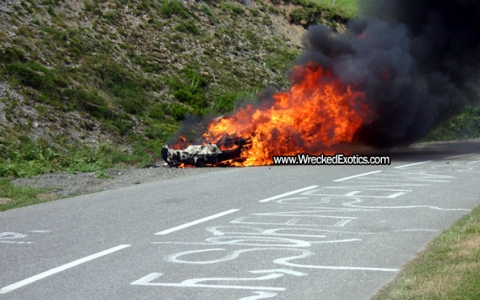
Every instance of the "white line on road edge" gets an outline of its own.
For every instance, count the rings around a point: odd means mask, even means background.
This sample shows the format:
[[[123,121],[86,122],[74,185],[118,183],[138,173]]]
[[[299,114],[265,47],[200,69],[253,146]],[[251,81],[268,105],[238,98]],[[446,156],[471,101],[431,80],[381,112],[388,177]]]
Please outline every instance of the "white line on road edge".
[[[405,165],[394,167],[396,169],[407,168],[407,167],[419,165],[429,163],[434,161],[432,160],[428,160],[430,161],[425,161],[421,162],[413,163]]]
[[[61,272],[79,265],[84,263],[90,261],[123,249],[132,246],[130,245],[120,245],[97,253],[74,261],[55,268],[49,270],[28,278],[13,284],[7,286],[0,289],[0,294],[5,294],[29,284],[37,281],[47,277]]]
[[[371,171],[373,172],[369,172],[360,174],[347,177],[339,179],[334,180],[334,182],[340,182],[355,178],[361,177],[373,174],[379,173],[382,171]]]
[[[165,230],[155,233],[157,235],[164,235],[177,231],[205,222],[223,216],[239,211],[239,209],[233,209],[226,211],[213,215],[194,221],[181,225]]]
[[[283,197],[298,193],[302,192],[319,187],[316,185],[312,186],[311,186],[296,190],[282,194],[268,198],[258,201],[261,203],[269,202]]]

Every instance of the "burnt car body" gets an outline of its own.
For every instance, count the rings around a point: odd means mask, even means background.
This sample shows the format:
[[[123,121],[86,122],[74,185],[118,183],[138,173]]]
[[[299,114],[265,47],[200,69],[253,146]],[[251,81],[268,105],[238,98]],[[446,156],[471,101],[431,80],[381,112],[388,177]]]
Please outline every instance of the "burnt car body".
[[[177,167],[183,164],[190,165],[197,167],[222,165],[222,162],[242,161],[241,155],[244,148],[248,144],[246,140],[241,138],[235,139],[231,138],[220,139],[215,145],[211,143],[199,145],[190,145],[182,150],[173,149],[168,147],[168,145],[163,146],[161,154],[164,161],[168,163],[169,166],[173,167]],[[218,144],[224,149],[229,149],[227,150],[221,150]]]

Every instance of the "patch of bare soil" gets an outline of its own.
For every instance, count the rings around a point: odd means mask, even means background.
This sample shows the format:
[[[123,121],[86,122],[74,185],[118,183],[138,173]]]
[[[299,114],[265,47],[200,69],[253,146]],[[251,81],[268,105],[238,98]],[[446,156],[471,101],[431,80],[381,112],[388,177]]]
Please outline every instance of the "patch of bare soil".
[[[147,168],[108,169],[104,171],[110,177],[106,179],[97,178],[99,174],[94,172],[76,173],[52,173],[40,175],[30,178],[19,178],[12,181],[12,185],[22,186],[52,188],[53,190],[49,197],[57,197],[79,195],[95,192],[115,189],[148,182],[164,180],[215,171],[215,168],[189,168],[179,169],[166,166],[161,165],[157,165]],[[46,197],[43,193],[41,197]]]
[[[12,201],[14,201],[10,198],[0,198],[0,204],[6,204]]]

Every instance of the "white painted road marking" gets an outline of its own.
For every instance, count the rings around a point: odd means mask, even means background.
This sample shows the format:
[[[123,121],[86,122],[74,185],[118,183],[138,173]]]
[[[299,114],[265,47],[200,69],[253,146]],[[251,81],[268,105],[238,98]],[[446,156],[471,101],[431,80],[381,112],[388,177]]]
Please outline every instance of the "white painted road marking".
[[[334,182],[340,182],[355,178],[361,177],[373,174],[379,173],[382,171],[371,171],[373,172],[369,172],[360,174],[347,177],[339,179],[334,180]]]
[[[200,219],[181,225],[165,230],[155,233],[157,235],[166,235],[170,233],[184,229],[204,222],[217,218],[233,213],[239,211],[239,209],[233,209],[226,211],[213,215]]]
[[[34,242],[22,241],[17,240],[19,239],[26,238],[27,236],[28,235],[19,233],[11,232],[0,232],[0,244],[31,244]]]
[[[258,201],[261,203],[269,202],[283,197],[299,193],[319,187],[316,185],[312,186],[311,186],[296,190],[282,194],[268,198]]]
[[[5,294],[29,284],[45,278],[52,275],[56,274],[84,263],[101,257],[115,252],[126,248],[132,245],[120,245],[97,253],[74,261],[41,273],[23,280],[7,286],[0,289],[0,294]]]
[[[152,283],[152,281],[163,276],[163,273],[150,273],[150,274],[129,284],[132,285],[157,286],[164,287],[176,287],[199,288],[227,289],[256,290],[279,291],[285,291],[286,289],[282,287],[249,286],[237,285],[229,285],[203,284],[200,282],[221,281],[262,281],[276,279],[280,277],[284,276],[284,274],[278,273],[273,273],[265,276],[254,278],[196,278],[183,281],[179,283]]]
[[[238,300],[258,300],[262,299],[273,298],[279,294],[275,293],[265,292],[258,291],[253,293],[257,294],[258,295],[247,297],[245,297]]]
[[[413,163],[405,165],[394,167],[394,169],[400,169],[409,167],[419,165],[429,163],[434,161],[432,160],[428,160],[430,161],[425,161],[421,162]]]

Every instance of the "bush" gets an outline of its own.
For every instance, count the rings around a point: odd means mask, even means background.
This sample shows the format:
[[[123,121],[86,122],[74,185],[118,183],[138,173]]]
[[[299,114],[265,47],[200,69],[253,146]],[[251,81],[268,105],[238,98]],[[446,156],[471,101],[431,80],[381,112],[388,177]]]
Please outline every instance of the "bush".
[[[111,112],[107,104],[105,99],[99,95],[97,91],[78,87],[74,89],[67,89],[62,92],[64,98],[70,105],[88,112],[93,116],[100,118],[105,118],[110,116]]]
[[[143,111],[148,103],[145,99],[147,99],[144,90],[145,82],[134,74],[128,73],[126,69],[119,64],[107,58],[103,57],[103,58],[96,59],[91,62],[93,66],[94,70],[98,72],[102,81],[101,84],[102,89],[103,89],[115,97],[117,102],[124,110],[126,112],[133,114],[137,114]]]
[[[471,106],[466,108],[464,112],[447,120],[442,123],[436,128],[431,131],[425,139],[429,141],[432,140],[448,140],[461,139],[476,138],[480,137],[480,104],[475,106]]]
[[[116,11],[111,11],[102,16],[111,24],[115,24],[117,22],[118,12]]]
[[[26,62],[27,60],[24,50],[15,46],[11,46],[13,47],[8,47],[4,49],[0,52],[0,61],[8,63],[17,62]]]
[[[298,8],[294,10],[293,10],[290,15],[291,20],[294,24],[306,26],[318,23],[318,13],[317,9],[313,8]]]
[[[201,109],[207,107],[208,103],[205,93],[208,85],[208,80],[196,72],[188,68],[184,70],[184,78],[180,79],[177,77],[170,78],[166,80],[167,85],[171,87],[172,93],[177,100],[181,102],[189,105],[197,109]],[[178,116],[182,114],[176,115]]]
[[[6,73],[15,77],[23,84],[31,87],[37,90],[45,92],[49,92],[54,88],[54,84],[55,76],[53,72],[35,61],[31,61],[27,62],[16,62],[6,65],[5,69]]]
[[[156,139],[162,141],[164,141],[172,135],[174,134],[177,129],[176,126],[172,126],[172,124],[164,123],[154,123],[146,129],[146,136],[150,139]]]
[[[178,121],[182,121],[184,120],[186,115],[189,111],[189,110],[186,106],[176,103],[172,103],[171,108],[171,114],[174,119]]]
[[[149,111],[148,116],[153,119],[158,120],[163,120],[166,118],[165,113],[169,109],[169,105],[166,103],[158,103],[154,105],[149,109]]]
[[[175,29],[176,30],[187,33],[190,33],[194,35],[199,35],[200,33],[199,29],[197,27],[192,20],[189,20],[185,21],[181,20],[180,23]]]
[[[238,98],[237,94],[230,94],[219,97],[215,102],[213,108],[215,111],[223,114],[232,112],[234,109],[236,105]]]
[[[177,0],[168,0],[163,3],[163,4],[160,10],[161,15],[168,18],[173,17],[171,16],[176,15],[182,18],[188,18],[188,13],[181,2]]]

